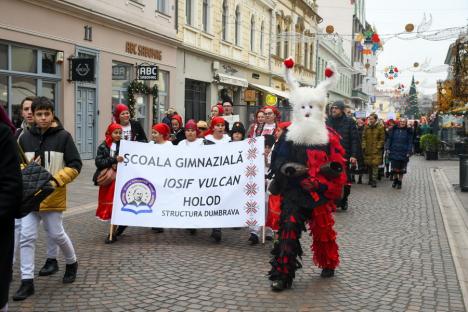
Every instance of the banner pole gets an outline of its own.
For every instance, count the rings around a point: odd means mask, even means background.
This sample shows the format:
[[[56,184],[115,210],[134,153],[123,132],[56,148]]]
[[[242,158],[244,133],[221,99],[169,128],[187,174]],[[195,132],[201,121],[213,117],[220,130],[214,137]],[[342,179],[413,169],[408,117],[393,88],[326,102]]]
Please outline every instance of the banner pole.
[[[265,244],[265,237],[266,233],[265,226],[262,226],[262,244]]]
[[[113,240],[113,224],[110,224],[110,228],[109,233],[110,237],[109,235],[109,240]]]

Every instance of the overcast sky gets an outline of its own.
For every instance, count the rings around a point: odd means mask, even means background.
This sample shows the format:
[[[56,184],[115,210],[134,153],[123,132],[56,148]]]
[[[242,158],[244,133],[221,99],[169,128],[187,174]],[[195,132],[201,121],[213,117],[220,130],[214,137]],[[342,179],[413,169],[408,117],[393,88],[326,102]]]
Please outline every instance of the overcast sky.
[[[366,19],[370,24],[375,26],[380,34],[391,34],[404,31],[406,24],[411,23],[417,27],[422,21],[424,13],[432,15],[432,30],[468,25],[468,0],[393,0],[389,1],[375,0],[366,0]],[[378,68],[382,69],[389,65],[394,65],[401,69],[411,67],[416,62],[422,64],[426,59],[430,59],[432,68],[444,64],[445,59],[449,45],[456,40],[452,39],[443,41],[428,41],[420,39],[409,41],[394,38],[384,44],[384,50],[380,54],[378,60]],[[415,80],[420,81],[418,90],[426,94],[436,93],[436,80],[446,78],[447,73],[426,73],[414,72]],[[409,86],[413,72],[405,71],[396,82],[385,79],[382,73],[378,74],[379,87],[381,81],[385,81],[385,87],[391,87],[399,82]]]

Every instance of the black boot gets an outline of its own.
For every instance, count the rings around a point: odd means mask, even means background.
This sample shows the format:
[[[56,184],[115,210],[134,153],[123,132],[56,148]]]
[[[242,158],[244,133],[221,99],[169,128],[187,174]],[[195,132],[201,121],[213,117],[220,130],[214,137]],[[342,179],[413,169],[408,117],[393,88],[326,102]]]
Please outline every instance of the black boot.
[[[257,235],[253,233],[251,233],[249,238],[248,240],[250,243],[250,245],[255,245],[259,243],[259,239],[258,235]]]
[[[163,233],[164,232],[164,228],[160,228],[152,227],[154,228],[150,228],[156,233]]]
[[[320,276],[323,278],[329,278],[334,276],[334,269],[325,269],[327,268],[323,269]]]
[[[47,258],[47,259],[44,265],[39,272],[39,276],[48,276],[53,274],[57,272],[59,269],[57,260],[52,258]]]
[[[271,289],[274,291],[278,291],[276,292],[282,291],[286,289],[291,288],[292,284],[292,280],[291,282],[281,279],[278,280],[272,281],[271,285]]]
[[[33,279],[22,279],[20,287],[12,298],[15,301],[19,301],[24,300],[28,297],[34,294],[34,286]]]
[[[372,180],[371,185],[371,187],[376,188],[377,186],[377,184],[375,180]]]
[[[398,183],[398,179],[394,179],[393,182],[392,187],[395,188],[397,187]]]
[[[77,272],[78,264],[76,261],[75,263],[66,265],[66,270],[63,279],[63,283],[72,283],[75,281]]]
[[[348,210],[348,201],[346,200],[347,201],[343,201],[341,204],[341,209],[344,211]]]
[[[362,175],[359,175],[358,181],[357,184],[362,184]]]
[[[222,235],[221,229],[213,229],[211,235],[211,236],[215,241],[215,242],[219,243],[221,241]]]
[[[126,230],[127,226],[123,226],[119,225],[117,228],[116,232],[116,236],[118,236],[122,235],[125,230]]]
[[[402,187],[402,181],[398,181],[398,183],[396,187],[398,188],[396,189],[401,189]]]

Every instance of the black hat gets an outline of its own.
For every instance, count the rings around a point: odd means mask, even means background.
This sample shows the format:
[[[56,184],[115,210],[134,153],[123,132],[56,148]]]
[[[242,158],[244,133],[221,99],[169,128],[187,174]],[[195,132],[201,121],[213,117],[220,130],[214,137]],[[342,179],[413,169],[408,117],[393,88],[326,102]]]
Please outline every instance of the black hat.
[[[235,122],[232,126],[230,132],[231,138],[233,134],[234,133],[238,132],[242,134],[243,138],[245,138],[245,135],[246,131],[244,125],[240,122]]]
[[[272,147],[274,145],[275,141],[275,139],[273,135],[264,135],[265,140],[264,145],[267,146]]]
[[[338,101],[340,100],[336,101],[330,106],[332,107],[336,107],[342,111],[344,111],[345,107],[345,105],[343,101]]]

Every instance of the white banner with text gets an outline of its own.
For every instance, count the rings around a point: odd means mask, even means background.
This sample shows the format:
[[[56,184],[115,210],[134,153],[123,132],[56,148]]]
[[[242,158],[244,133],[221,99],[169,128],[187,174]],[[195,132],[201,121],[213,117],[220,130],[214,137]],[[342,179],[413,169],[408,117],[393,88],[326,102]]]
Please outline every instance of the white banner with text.
[[[112,219],[112,224],[148,227],[175,228],[208,228],[239,227],[265,224],[265,215],[264,138],[260,137],[239,142],[200,146],[171,146],[125,141],[120,142],[120,155],[124,157],[124,162],[118,164]]]

